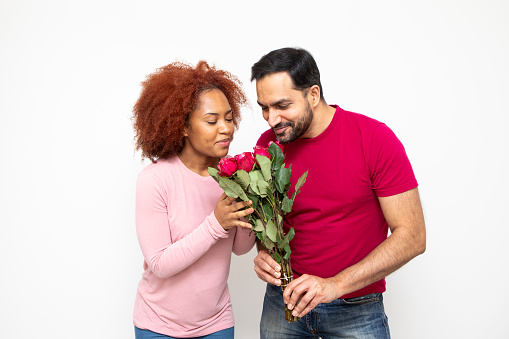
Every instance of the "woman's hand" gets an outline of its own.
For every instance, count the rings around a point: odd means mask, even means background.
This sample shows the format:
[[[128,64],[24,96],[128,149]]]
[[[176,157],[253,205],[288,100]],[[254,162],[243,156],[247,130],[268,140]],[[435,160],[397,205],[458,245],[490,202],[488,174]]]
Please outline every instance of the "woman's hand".
[[[252,203],[251,201],[247,202],[242,202],[244,201],[233,203],[236,198],[228,197],[224,192],[216,204],[214,212],[216,218],[221,225],[226,231],[235,226],[249,228],[253,227],[248,223],[243,221],[239,219],[244,217],[254,212],[254,208],[248,208],[244,210],[240,210],[246,207],[249,207]]]

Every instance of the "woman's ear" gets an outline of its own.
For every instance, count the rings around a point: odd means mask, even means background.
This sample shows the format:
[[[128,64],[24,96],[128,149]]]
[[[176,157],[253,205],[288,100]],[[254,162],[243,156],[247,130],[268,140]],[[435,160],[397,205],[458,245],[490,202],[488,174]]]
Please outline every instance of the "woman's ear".
[[[190,122],[190,115],[189,113],[185,120],[183,131],[183,135],[184,137],[188,137],[189,136]]]

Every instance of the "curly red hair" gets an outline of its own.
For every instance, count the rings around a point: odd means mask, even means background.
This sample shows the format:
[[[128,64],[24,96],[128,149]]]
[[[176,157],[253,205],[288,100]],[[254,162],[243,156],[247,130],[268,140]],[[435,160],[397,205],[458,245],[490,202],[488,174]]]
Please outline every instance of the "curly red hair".
[[[175,62],[160,68],[148,76],[142,84],[142,91],[133,109],[133,125],[135,132],[136,150],[141,150],[143,158],[148,158],[154,162],[158,159],[164,159],[176,155],[182,150],[184,141],[184,128],[188,121],[190,113],[197,108],[199,95],[204,91],[215,88],[220,89],[225,95],[232,109],[233,122],[236,129],[240,120],[240,107],[247,105],[247,99],[241,88],[241,82],[232,74],[223,70],[219,70],[202,60],[194,68],[190,65],[180,62]]]

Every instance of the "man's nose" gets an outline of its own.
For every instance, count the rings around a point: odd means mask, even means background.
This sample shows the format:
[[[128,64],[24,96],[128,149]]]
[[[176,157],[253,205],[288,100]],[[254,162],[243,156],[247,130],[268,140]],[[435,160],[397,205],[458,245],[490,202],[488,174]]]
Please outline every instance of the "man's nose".
[[[267,121],[270,127],[273,128],[278,124],[281,122],[281,117],[277,110],[271,110],[273,109],[269,110],[269,113]]]

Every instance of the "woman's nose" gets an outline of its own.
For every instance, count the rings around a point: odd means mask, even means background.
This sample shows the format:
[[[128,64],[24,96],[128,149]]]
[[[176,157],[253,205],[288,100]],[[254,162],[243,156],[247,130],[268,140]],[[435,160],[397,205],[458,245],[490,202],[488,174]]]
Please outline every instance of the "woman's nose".
[[[218,129],[219,133],[224,134],[228,134],[230,132],[230,128],[226,122],[227,121],[224,121],[219,124],[219,128]]]

